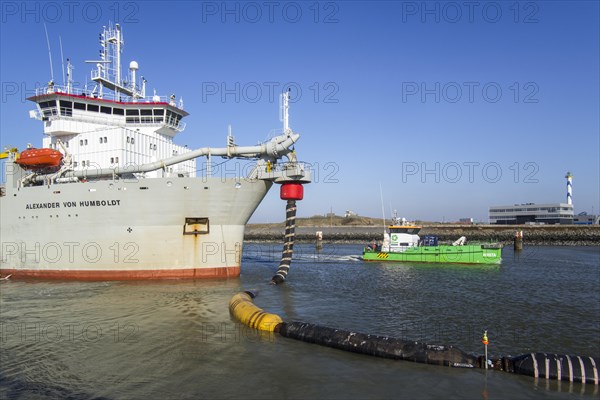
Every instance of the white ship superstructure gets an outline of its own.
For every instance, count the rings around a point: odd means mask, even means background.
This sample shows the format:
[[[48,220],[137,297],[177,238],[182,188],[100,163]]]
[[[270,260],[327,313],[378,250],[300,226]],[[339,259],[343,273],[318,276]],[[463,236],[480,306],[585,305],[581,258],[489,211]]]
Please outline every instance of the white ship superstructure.
[[[174,137],[185,128],[183,101],[174,97],[146,96],[146,80],[138,74],[138,63],[131,61],[127,80],[121,79],[121,58],[123,39],[121,27],[105,27],[100,37],[101,50],[99,59],[90,61],[95,67],[91,74],[92,86],[82,89],[74,88],[71,80],[72,68],[68,62],[66,83],[60,87],[51,81],[30,98],[37,106],[29,115],[42,121],[44,129],[43,149],[4,152],[5,186],[0,197],[1,227],[0,274],[27,277],[105,279],[225,277],[239,275],[245,225],[273,183],[302,183],[311,180],[303,164],[298,162],[292,149],[299,136],[290,129],[288,120],[289,92],[282,95],[283,132],[265,143],[253,146],[237,146],[232,136],[228,135],[225,147],[192,150],[173,143]],[[256,159],[254,169],[245,177],[212,177],[209,171],[197,178],[196,157],[213,157]]]
[[[58,86],[52,81],[45,87],[36,90],[36,95],[28,99],[37,103],[37,109],[31,111],[30,116],[44,122],[44,134],[43,147],[62,150],[63,144],[67,152],[73,154],[73,168],[103,168],[117,166],[135,166],[185,153],[190,149],[175,144],[172,139],[186,128],[182,119],[189,114],[183,110],[183,99],[176,100],[175,95],[167,97],[158,95],[146,96],[146,79],[137,77],[139,67],[137,61],[130,61],[128,80],[121,79],[120,59],[123,47],[123,38],[119,24],[114,27],[105,28],[100,36],[101,47],[99,60],[86,61],[96,67],[91,72],[92,87],[83,89],[73,88],[71,62],[67,61],[67,85]],[[149,177],[156,177],[165,173],[189,176],[195,176],[195,160],[189,160],[165,171],[149,173]]]

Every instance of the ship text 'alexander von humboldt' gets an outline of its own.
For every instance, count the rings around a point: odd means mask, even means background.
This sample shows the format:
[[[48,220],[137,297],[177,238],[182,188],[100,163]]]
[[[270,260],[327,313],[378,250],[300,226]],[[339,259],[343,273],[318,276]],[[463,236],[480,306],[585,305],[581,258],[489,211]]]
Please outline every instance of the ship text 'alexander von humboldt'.
[[[300,136],[288,127],[289,92],[282,95],[283,132],[265,143],[253,146],[237,146],[230,132],[225,147],[191,150],[175,144],[172,139],[186,127],[182,119],[188,114],[174,97],[146,96],[146,79],[136,77],[138,63],[131,61],[126,81],[121,78],[122,29],[117,25],[104,28],[100,37],[101,51],[91,75],[92,85],[83,89],[73,87],[69,62],[66,83],[60,86],[51,81],[29,98],[37,106],[29,115],[43,122],[45,135],[42,148],[29,148],[21,152],[11,148],[4,153],[4,185],[0,199],[1,219],[1,245],[0,272],[1,276],[82,279],[212,278],[239,276],[245,225],[273,183],[297,185],[311,180],[304,164],[297,162],[293,146]],[[248,176],[228,178],[211,174],[211,157],[253,159]],[[196,177],[197,157],[205,157],[204,173]]]

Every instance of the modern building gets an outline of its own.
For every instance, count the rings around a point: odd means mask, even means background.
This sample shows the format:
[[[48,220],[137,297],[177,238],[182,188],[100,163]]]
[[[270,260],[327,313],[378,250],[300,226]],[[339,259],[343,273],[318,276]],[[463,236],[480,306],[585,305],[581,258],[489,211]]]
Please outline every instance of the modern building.
[[[543,204],[528,203],[524,204],[520,204],[501,206],[493,206],[489,208],[489,224],[572,224],[574,216],[573,205],[565,203]]]
[[[587,214],[586,212],[582,212],[577,215],[574,216],[573,222],[574,224],[583,225],[596,225],[600,224],[600,215],[595,215]]]
[[[489,224],[574,224],[574,211],[572,199],[572,187],[573,175],[568,171],[565,176],[567,180],[567,203],[562,203],[540,204],[530,203],[501,206],[491,206],[489,209]]]

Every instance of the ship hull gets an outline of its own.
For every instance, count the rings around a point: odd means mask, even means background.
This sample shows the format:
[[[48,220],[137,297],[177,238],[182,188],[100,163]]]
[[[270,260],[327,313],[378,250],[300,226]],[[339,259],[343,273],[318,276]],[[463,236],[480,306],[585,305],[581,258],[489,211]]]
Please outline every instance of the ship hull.
[[[386,252],[365,250],[363,254],[363,260],[368,261],[418,262],[433,263],[449,263],[472,264],[501,264],[501,247],[482,245],[448,246],[442,245],[440,246],[422,246],[409,248],[402,252]]]
[[[8,188],[6,195],[0,198],[1,224],[0,275],[15,278],[37,278],[93,280],[207,278],[223,278],[239,276],[245,225],[272,185],[270,181],[256,180],[209,178],[152,178],[152,179],[81,182],[56,185]]]

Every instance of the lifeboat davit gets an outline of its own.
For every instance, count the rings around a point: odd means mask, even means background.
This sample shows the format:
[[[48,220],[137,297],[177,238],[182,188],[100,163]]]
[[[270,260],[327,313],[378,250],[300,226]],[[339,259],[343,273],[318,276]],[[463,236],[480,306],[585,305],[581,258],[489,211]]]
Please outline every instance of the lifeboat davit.
[[[19,157],[17,158],[16,163],[25,169],[37,171],[55,171],[59,169],[63,158],[63,154],[57,150],[46,148],[36,149],[38,148],[28,148],[20,153]]]

